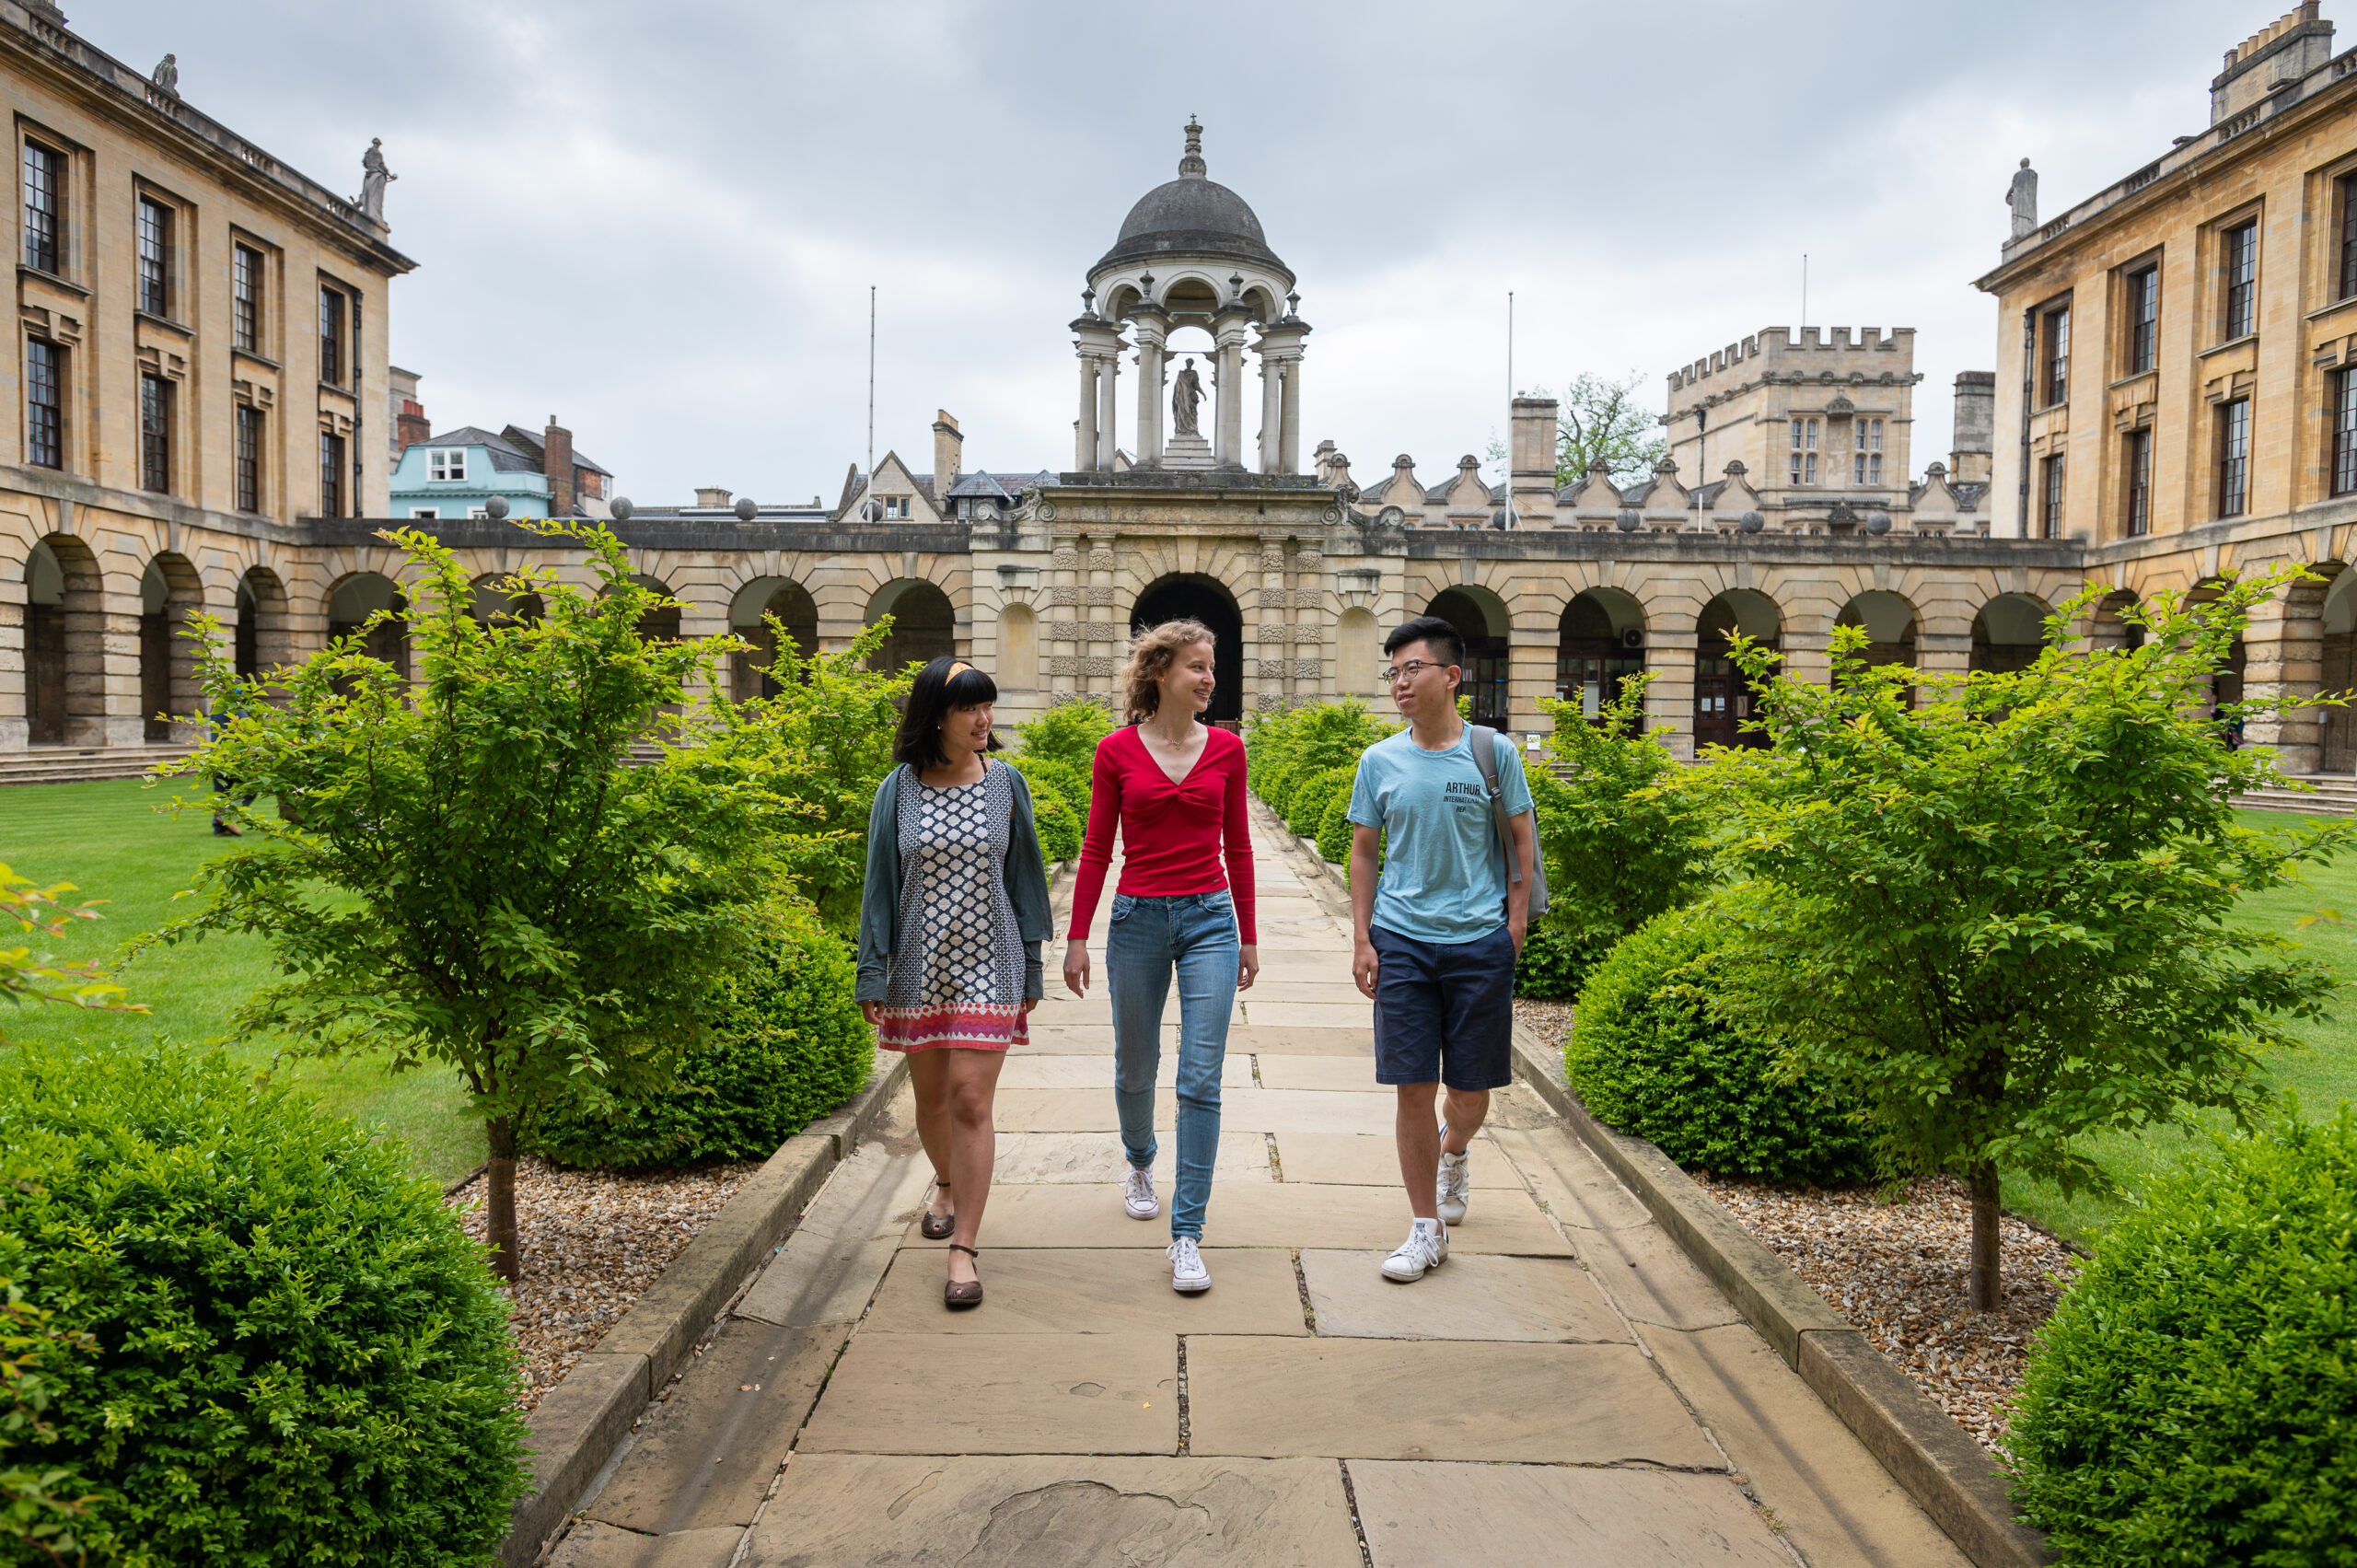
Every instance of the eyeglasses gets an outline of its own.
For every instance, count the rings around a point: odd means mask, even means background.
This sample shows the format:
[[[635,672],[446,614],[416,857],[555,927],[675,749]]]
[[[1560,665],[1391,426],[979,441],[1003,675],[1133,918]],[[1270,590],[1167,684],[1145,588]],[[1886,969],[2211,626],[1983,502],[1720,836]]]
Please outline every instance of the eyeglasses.
[[[1403,677],[1411,679],[1426,669],[1436,669],[1451,668],[1436,661],[1411,659],[1403,665],[1384,668],[1383,679],[1386,684],[1395,684]]]

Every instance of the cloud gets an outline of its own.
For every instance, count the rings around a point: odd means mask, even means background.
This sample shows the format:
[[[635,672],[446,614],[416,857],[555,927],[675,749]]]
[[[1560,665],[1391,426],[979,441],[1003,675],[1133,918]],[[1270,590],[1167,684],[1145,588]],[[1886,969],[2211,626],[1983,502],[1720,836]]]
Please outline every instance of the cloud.
[[[356,189],[358,151],[378,135],[400,179],[388,196],[394,243],[421,264],[393,289],[392,357],[418,372],[436,426],[563,419],[635,500],[675,501],[706,482],[770,499],[830,498],[866,445],[868,286],[877,288],[876,442],[928,467],[935,409],[960,416],[970,463],[1018,470],[1068,464],[1075,387],[1068,330],[1086,275],[1136,197],[1173,174],[1186,115],[1202,115],[1212,176],[1244,194],[1302,284],[1306,439],[1335,438],[1366,476],[1406,450],[1430,477],[1485,446],[1505,418],[1504,294],[1516,294],[1515,379],[1557,387],[1580,369],[1655,377],[1765,325],[1798,323],[1801,254],[1809,254],[1811,323],[1917,328],[1917,467],[1945,453],[1954,374],[1993,365],[1998,322],[1969,280],[1994,266],[2014,160],[2035,157],[2049,213],[2102,188],[2207,122],[2205,88],[2222,51],[2274,18],[2270,5],[2223,15],[2187,0],[2060,6],[2018,1],[1872,9],[1811,3],[1317,5],[807,4],[420,0],[395,15],[273,0],[235,6],[120,0],[75,19],[85,37],[142,68],[174,49],[189,99],[316,179]]]

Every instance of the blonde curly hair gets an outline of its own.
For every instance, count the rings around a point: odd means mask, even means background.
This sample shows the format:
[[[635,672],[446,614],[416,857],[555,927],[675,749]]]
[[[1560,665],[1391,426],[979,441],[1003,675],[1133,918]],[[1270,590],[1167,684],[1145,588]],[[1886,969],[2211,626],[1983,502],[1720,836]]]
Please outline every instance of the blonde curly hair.
[[[1156,713],[1160,698],[1159,681],[1166,676],[1182,650],[1199,644],[1216,645],[1215,633],[1202,621],[1190,618],[1171,621],[1148,628],[1133,636],[1120,679],[1126,695],[1127,719],[1132,723]]]

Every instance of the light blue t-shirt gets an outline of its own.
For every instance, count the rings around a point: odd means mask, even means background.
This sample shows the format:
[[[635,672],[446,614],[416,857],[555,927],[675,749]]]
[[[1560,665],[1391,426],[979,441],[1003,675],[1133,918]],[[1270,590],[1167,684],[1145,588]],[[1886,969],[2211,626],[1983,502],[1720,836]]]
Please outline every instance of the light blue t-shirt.
[[[1403,730],[1368,748],[1359,761],[1347,815],[1350,822],[1385,830],[1388,840],[1373,912],[1373,923],[1400,935],[1437,944],[1464,944],[1490,935],[1506,924],[1506,872],[1483,780],[1470,746],[1471,726],[1466,726],[1452,747],[1430,752],[1415,745],[1411,730]],[[1493,731],[1502,799],[1510,817],[1532,812],[1533,803],[1518,751],[1506,736]]]

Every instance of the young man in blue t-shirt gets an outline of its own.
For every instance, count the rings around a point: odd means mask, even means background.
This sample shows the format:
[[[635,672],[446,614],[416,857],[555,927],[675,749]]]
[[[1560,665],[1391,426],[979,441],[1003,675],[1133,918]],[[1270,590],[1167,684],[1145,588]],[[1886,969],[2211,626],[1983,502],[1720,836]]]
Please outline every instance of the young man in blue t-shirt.
[[[1448,1225],[1462,1221],[1470,1196],[1466,1150],[1486,1115],[1490,1090],[1510,1084],[1515,970],[1526,933],[1534,842],[1532,800],[1517,750],[1504,734],[1493,735],[1501,797],[1522,876],[1508,877],[1486,785],[1457,705],[1465,645],[1447,621],[1426,615],[1401,624],[1386,641],[1387,683],[1408,728],[1367,749],[1359,761],[1349,808],[1355,981],[1374,1000],[1376,1081],[1398,1087],[1396,1138],[1413,1222],[1409,1237],[1381,1266],[1386,1278],[1408,1283],[1446,1260]],[[1446,1084],[1446,1125],[1434,1126],[1435,1089]],[[1378,886],[1376,865],[1378,834],[1388,834]]]

